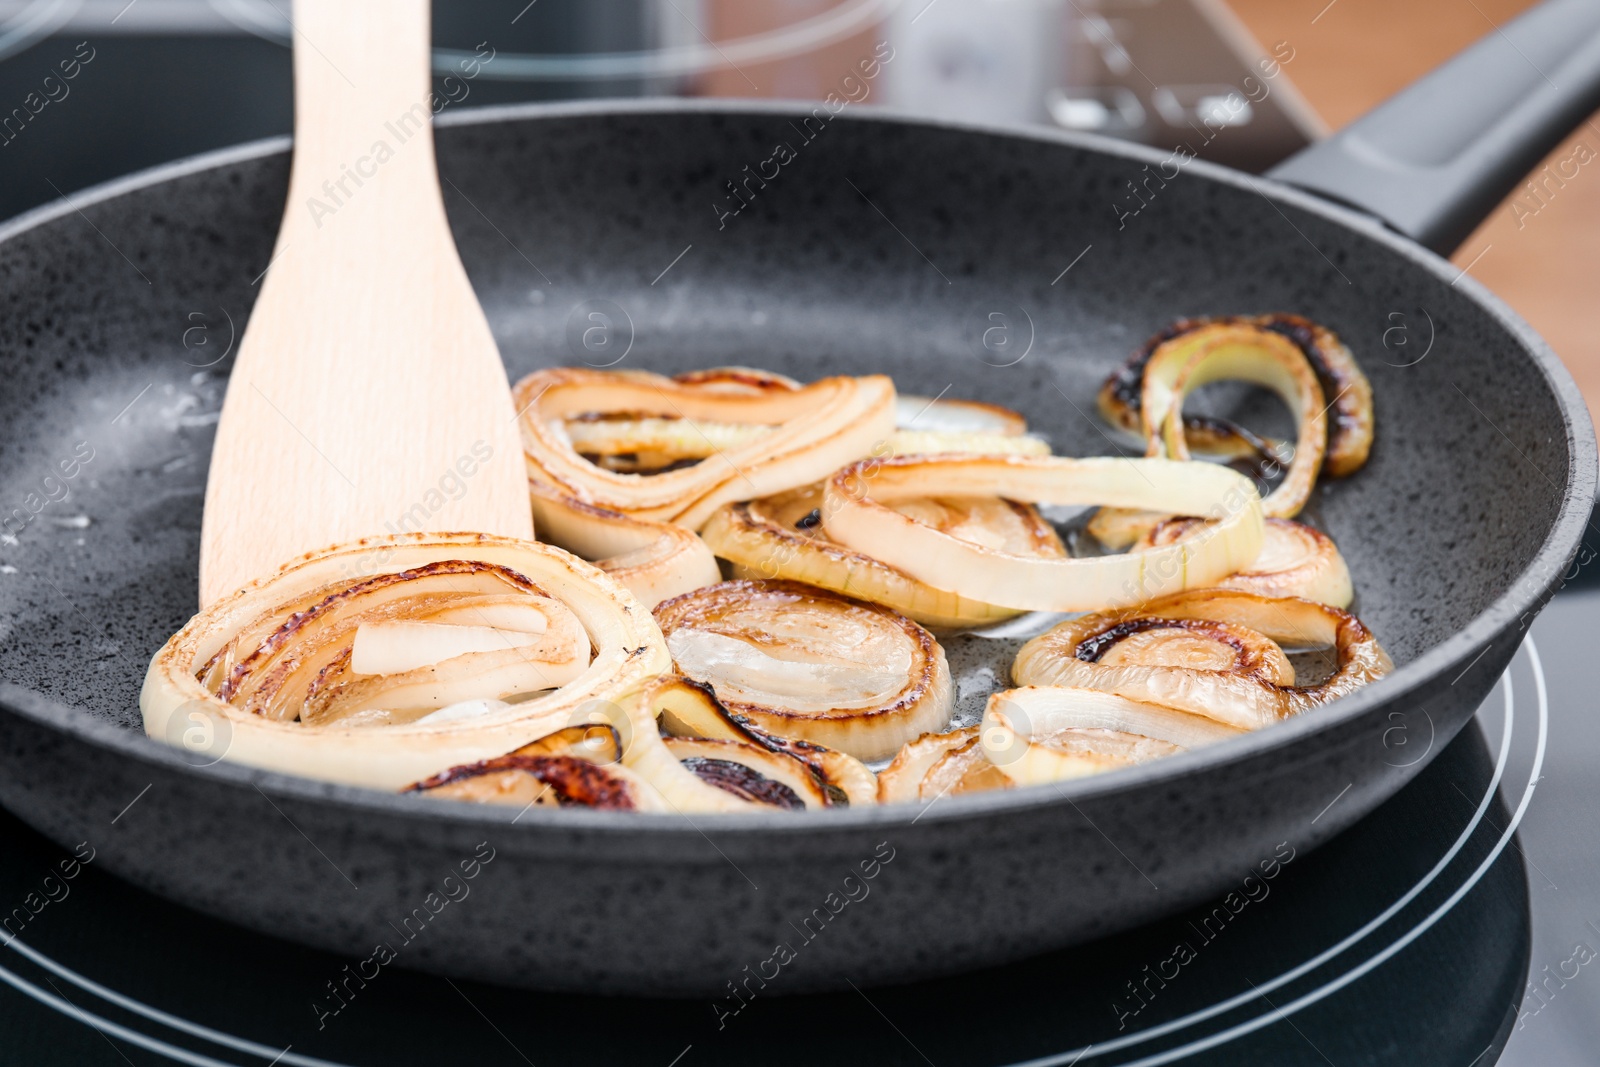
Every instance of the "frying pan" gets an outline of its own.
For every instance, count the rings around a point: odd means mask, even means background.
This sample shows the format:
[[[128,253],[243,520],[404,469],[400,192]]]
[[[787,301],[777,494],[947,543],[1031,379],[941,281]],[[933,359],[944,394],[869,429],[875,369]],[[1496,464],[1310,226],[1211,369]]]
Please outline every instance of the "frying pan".
[[[1367,469],[1321,488],[1315,514],[1349,558],[1363,616],[1397,660],[1392,676],[1312,714],[1212,747],[1097,778],[892,808],[686,819],[574,810],[513,812],[379,794],[220,763],[204,766],[140,732],[135,696],[149,655],[193,612],[201,493],[231,337],[245,322],[283,207],[290,145],[280,138],[156,169],[19,218],[0,230],[4,506],[24,506],[1,574],[0,802],[63,845],[90,844],[97,864],[140,886],[255,929],[369,960],[383,944],[397,965],[530,987],[732,998],[924,977],[1011,959],[1103,935],[1226,893],[1286,849],[1311,850],[1400,789],[1473,714],[1578,550],[1595,493],[1596,443],[1581,397],[1556,358],[1528,326],[1441,256],[1600,100],[1600,10],[1567,0],[1539,8],[1265,181],[1158,152],[1082,136],[905,121],[864,109],[698,102],[516,108],[447,116],[437,141],[456,236],[513,378],[539,366],[587,361],[662,371],[751,362],[796,376],[890,371],[904,391],[977,398],[1015,406],[1066,455],[1112,451],[1092,404],[1097,385],[1139,341],[1177,316],[1289,310],[1330,325],[1354,348],[1374,383],[1379,433]],[[782,142],[794,151],[775,178],[763,163]]]

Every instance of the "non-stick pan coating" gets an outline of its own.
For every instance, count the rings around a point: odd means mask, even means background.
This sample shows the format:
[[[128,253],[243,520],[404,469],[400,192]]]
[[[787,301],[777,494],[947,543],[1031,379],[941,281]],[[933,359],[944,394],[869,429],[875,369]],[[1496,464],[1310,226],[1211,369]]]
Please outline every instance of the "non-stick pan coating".
[[[993,962],[1128,926],[1227,888],[1282,842],[1311,848],[1397,790],[1476,708],[1577,548],[1594,490],[1594,441],[1580,397],[1547,347],[1468,276],[1346,212],[1194,161],[1163,185],[1160,154],[1057,135],[1005,135],[852,113],[805,126],[806,109],[682,105],[506,110],[472,115],[438,130],[438,154],[456,237],[513,379],[539,366],[579,362],[667,372],[738,362],[796,375],[891,372],[902,391],[984,399],[1020,409],[1063,455],[1114,451],[1093,404],[1098,383],[1145,337],[1178,316],[1292,310],[1338,330],[1372,378],[1379,426],[1370,464],[1350,480],[1323,482],[1314,512],[1350,561],[1362,615],[1401,666],[1397,674],[1335,706],[1238,742],[1085,783],[941,801],[919,819],[917,807],[803,816],[650,820],[581,812],[511,814],[379,796],[224,766],[200,770],[138,733],[137,693],[149,655],[193,612],[201,495],[228,359],[209,367],[243,328],[283,210],[289,153],[280,141],[141,176],[16,221],[1,238],[0,518],[64,488],[0,552],[1,649],[0,801],[61,841],[93,840],[107,869],[255,928],[365,956],[484,840],[496,853],[447,931],[406,944],[403,964],[535,986],[712,994],[765,958],[877,851],[893,850],[864,900],[846,905],[783,969],[785,990],[893,979]],[[59,477],[81,441],[94,452],[74,478]],[[583,346],[583,329],[609,323],[608,347]],[[768,160],[781,143],[794,153],[774,178]]]

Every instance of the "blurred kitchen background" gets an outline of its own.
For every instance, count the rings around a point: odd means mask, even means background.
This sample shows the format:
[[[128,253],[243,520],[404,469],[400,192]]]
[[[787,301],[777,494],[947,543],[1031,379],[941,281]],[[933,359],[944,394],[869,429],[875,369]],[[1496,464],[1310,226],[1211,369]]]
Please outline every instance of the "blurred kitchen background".
[[[436,88],[456,105],[647,95],[821,98],[834,91],[863,103],[937,117],[1093,131],[1166,148],[1185,142],[1208,158],[1257,172],[1357,115],[1527,6],[1526,0],[902,0],[436,0]],[[121,174],[205,150],[289,131],[291,119],[289,0],[0,0],[0,219]],[[1596,411],[1600,409],[1600,334],[1587,323],[1600,229],[1600,177],[1580,174],[1505,204],[1455,258],[1530,320],[1567,361]],[[894,59],[871,84],[843,81],[880,40],[895,48]],[[1569,161],[1581,141],[1600,148],[1600,131],[1591,122],[1551,156]],[[1208,142],[1194,132],[1207,116],[1227,127]],[[470,79],[461,79],[462,61],[493,52]],[[1223,106],[1237,92],[1246,106]]]

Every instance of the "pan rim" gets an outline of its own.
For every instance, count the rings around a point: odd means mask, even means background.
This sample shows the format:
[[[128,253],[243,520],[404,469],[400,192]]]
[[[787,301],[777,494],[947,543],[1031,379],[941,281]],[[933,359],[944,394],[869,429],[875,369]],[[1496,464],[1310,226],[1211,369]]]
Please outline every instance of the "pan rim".
[[[1557,401],[1567,447],[1568,471],[1557,513],[1544,542],[1521,572],[1468,623],[1385,678],[1330,705],[1326,713],[1291,720],[1221,743],[1113,773],[1065,782],[966,796],[934,813],[936,802],[812,812],[801,818],[782,813],[729,813],[707,821],[720,836],[789,835],[908,826],[926,816],[929,824],[994,818],[1166,785],[1296,746],[1306,736],[1333,730],[1383,704],[1398,702],[1454,667],[1471,666],[1496,636],[1552,594],[1578,548],[1594,502],[1600,461],[1588,408],[1570,374],[1546,342],[1502,300],[1444,258],[1389,230],[1371,216],[1272,180],[1195,159],[1185,164],[1185,172],[1301,210],[1375,242],[1466,294],[1518,344]],[[262,790],[282,799],[335,804],[354,813],[450,826],[493,826],[528,837],[550,830],[601,833],[620,842],[641,834],[652,840],[703,833],[694,821],[578,809],[516,813],[506,809],[397,795],[227,763],[198,768],[139,730],[118,726],[21,685],[0,680],[0,709],[78,740],[166,771],[192,774],[229,788]],[[818,104],[702,98],[515,104],[466,109],[437,116],[441,128],[576,117],[726,114],[786,118],[809,115]],[[293,139],[280,135],[191,156],[100,183],[0,223],[0,243],[90,206],[187,176],[288,151]],[[1153,164],[1168,158],[1166,151],[1096,135],[1061,130],[919,118],[872,106],[855,105],[829,119],[940,129],[1039,143]]]

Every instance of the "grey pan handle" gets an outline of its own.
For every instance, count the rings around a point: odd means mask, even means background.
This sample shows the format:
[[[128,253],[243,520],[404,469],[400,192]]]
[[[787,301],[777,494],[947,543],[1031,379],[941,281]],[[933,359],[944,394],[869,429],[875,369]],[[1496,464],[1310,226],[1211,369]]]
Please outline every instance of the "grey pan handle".
[[[1453,251],[1514,187],[1550,151],[1600,105],[1600,0],[1548,0],[1490,34],[1445,64],[1329,138],[1298,153],[1269,172],[1270,176],[1373,214],[1398,232],[1443,255]]]

